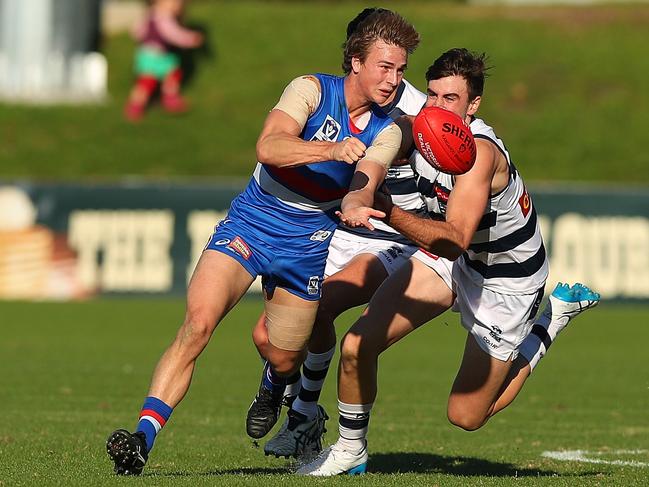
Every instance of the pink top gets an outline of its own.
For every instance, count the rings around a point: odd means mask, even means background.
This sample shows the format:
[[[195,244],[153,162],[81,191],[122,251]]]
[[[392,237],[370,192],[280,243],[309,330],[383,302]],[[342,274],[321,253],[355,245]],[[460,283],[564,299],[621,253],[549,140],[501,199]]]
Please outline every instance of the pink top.
[[[153,12],[142,21],[135,26],[133,33],[134,37],[140,42],[145,45],[163,50],[169,46],[173,46],[183,48],[195,47],[195,32],[181,26],[176,17],[166,14]]]

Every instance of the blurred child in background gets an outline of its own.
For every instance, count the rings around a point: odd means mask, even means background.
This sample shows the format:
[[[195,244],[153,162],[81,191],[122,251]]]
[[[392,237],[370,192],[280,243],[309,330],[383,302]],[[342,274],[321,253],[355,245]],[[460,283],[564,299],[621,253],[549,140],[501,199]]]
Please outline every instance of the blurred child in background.
[[[167,112],[176,113],[185,111],[188,106],[180,94],[182,71],[180,67],[180,58],[176,50],[183,49],[197,48],[203,43],[204,39],[201,33],[183,27],[180,22],[184,7],[184,0],[149,0],[147,13],[144,18],[134,29],[134,35],[139,43],[135,56],[135,72],[137,77],[135,85],[132,89],[125,108],[125,117],[131,121],[137,121],[141,119],[152,96],[160,83],[161,105]]]

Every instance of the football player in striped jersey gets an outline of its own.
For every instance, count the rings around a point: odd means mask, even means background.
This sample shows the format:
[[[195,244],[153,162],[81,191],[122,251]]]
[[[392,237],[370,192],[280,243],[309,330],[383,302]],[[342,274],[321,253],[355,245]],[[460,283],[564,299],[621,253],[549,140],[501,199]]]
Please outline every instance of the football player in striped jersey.
[[[453,49],[442,54],[427,71],[428,93],[427,106],[437,106],[453,111],[465,120],[476,140],[477,154],[475,165],[465,175],[453,176],[436,171],[421,158],[416,166],[420,174],[420,189],[427,188],[430,209],[445,218],[441,221],[421,218],[399,209],[386,194],[375,198],[375,207],[386,213],[386,222],[422,248],[381,285],[363,313],[342,340],[338,390],[340,439],[311,462],[298,469],[298,474],[321,476],[364,472],[368,456],[366,439],[370,414],[377,392],[377,369],[379,354],[420,326],[451,308],[460,313],[462,325],[467,331],[464,355],[448,400],[448,419],[465,430],[477,430],[492,416],[512,402],[531,372],[559,332],[581,311],[597,304],[600,296],[581,284],[573,286],[559,285],[551,295],[545,312],[535,320],[542,297],[548,272],[548,264],[535,210],[530,196],[503,143],[486,123],[475,116],[481,101],[486,70],[485,55],[473,53],[465,49]],[[343,211],[342,222],[353,226],[359,224],[346,218]]]

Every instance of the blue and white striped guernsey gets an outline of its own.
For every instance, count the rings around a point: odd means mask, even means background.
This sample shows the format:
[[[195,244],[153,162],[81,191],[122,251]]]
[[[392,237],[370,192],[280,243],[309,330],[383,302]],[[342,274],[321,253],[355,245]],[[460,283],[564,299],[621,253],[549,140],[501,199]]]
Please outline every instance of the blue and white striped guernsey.
[[[483,120],[474,118],[470,125],[471,131],[476,139],[482,138],[494,144],[506,159],[510,169],[509,183],[502,191],[490,197],[482,219],[468,249],[457,261],[462,272],[476,284],[493,291],[504,294],[527,294],[537,292],[547,279],[549,267],[535,209],[521,177],[511,161],[510,156],[503,142]],[[418,188],[426,197],[428,208],[430,212],[445,215],[447,202],[455,180],[453,176],[435,170],[417,153],[414,170],[418,173]]]

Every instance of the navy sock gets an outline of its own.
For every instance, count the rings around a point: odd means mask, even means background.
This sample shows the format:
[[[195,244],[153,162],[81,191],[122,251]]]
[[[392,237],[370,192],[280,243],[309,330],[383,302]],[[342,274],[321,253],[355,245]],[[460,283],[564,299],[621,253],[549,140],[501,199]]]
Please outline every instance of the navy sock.
[[[262,381],[265,388],[275,393],[283,393],[286,387],[287,382],[287,378],[277,375],[272,368],[269,362],[266,362],[264,368]]]

